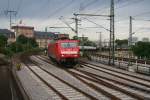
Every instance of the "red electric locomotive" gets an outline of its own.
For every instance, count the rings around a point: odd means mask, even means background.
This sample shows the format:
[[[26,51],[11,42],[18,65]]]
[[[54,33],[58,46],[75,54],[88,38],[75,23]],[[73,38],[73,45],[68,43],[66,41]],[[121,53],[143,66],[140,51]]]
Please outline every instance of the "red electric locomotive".
[[[65,64],[77,64],[78,60],[78,59],[80,56],[79,51],[78,40],[71,40],[67,38],[63,38],[65,37],[61,34],[61,35],[59,34],[57,38],[58,39],[53,39],[49,40],[48,47],[48,56],[53,59],[57,61],[58,63]]]

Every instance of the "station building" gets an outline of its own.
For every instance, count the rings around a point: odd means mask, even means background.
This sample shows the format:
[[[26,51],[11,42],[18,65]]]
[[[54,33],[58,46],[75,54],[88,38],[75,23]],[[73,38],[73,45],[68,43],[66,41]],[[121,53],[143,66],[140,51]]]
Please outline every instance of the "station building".
[[[42,48],[46,48],[47,46],[48,41],[49,39],[54,37],[54,33],[52,32],[35,31],[34,28],[35,27],[27,26],[12,26],[12,30],[4,29],[0,29],[0,36],[1,34],[7,37],[8,39],[8,43],[11,43],[16,41],[16,39],[19,35],[23,35],[30,38],[35,38],[37,43],[38,43],[39,47]]]
[[[12,28],[15,34],[16,38],[20,35],[23,35],[30,38],[30,37],[34,37],[34,27],[28,26],[13,26],[10,28]]]
[[[38,42],[39,47],[43,48],[47,48],[48,41],[49,39],[54,37],[54,33],[50,32],[36,31],[34,31],[34,39],[35,37],[37,44]]]
[[[15,42],[15,33],[7,29],[0,29],[0,35],[3,35],[7,37],[8,39],[8,44],[14,42]]]

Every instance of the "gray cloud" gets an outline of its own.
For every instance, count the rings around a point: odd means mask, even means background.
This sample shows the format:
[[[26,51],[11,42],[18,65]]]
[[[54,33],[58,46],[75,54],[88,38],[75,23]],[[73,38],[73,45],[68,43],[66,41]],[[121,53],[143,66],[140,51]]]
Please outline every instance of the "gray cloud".
[[[0,20],[1,24],[0,27],[8,27],[8,16],[5,16],[4,13],[5,10],[14,10],[18,11],[18,13],[16,17],[16,21],[21,19],[25,21],[25,23],[30,23],[28,24],[33,25],[38,28],[41,29],[41,27],[50,26],[51,26],[56,23],[56,19],[57,19],[61,16],[69,17],[73,17],[73,13],[77,12],[86,13],[106,14],[109,14],[110,0],[0,0]],[[120,33],[124,33],[128,33],[128,22],[129,16],[132,16],[139,15],[135,17],[137,18],[146,19],[150,19],[150,14],[144,14],[142,15],[143,12],[147,12],[150,11],[150,6],[149,8],[150,0],[115,0],[115,5],[116,9],[115,10],[115,15],[116,13],[115,20],[118,21],[114,24],[118,27],[116,27],[116,34]],[[109,22],[105,20],[104,21],[100,20],[104,18],[94,18],[96,17],[90,19],[106,27],[109,27]],[[141,22],[135,21],[140,24],[146,25],[149,23],[147,22]],[[88,25],[95,26],[88,22],[81,22],[85,24],[82,25]],[[105,30],[101,29],[95,30],[97,29],[91,31],[103,31],[103,33],[107,33]],[[82,34],[86,30],[81,30]],[[13,21],[15,21],[15,17],[13,17]],[[59,21],[58,25],[62,24]],[[117,37],[122,37],[119,35],[117,35]],[[126,38],[128,35],[126,34]],[[135,27],[136,29],[136,24]]]

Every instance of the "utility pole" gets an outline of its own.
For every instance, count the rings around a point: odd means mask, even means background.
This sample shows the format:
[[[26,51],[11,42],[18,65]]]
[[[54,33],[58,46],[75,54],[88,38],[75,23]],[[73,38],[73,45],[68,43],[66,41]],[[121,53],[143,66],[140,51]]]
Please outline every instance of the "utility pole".
[[[128,41],[129,53],[129,60],[128,65],[131,65],[131,60],[130,62],[131,56],[131,51],[132,39],[132,35],[135,33],[132,33],[132,19],[133,19],[131,15],[129,18],[129,37]]]
[[[131,15],[129,18],[129,35],[128,46],[130,47],[132,44],[132,33],[133,35],[132,30],[132,19],[133,19]]]
[[[102,37],[101,32],[97,32],[95,33],[100,33],[99,36],[99,47],[101,53],[102,47]]]
[[[10,27],[11,30],[12,22],[12,15],[16,15],[17,13],[17,11],[11,10],[7,10],[6,13],[7,16],[9,13],[9,17]]]
[[[74,17],[75,21],[75,25],[76,23],[75,27],[76,33],[78,38],[78,24],[79,18],[78,20],[77,16],[97,16],[106,17],[110,17],[110,15],[102,15],[90,14],[78,14],[74,13],[75,19]],[[105,30],[109,31],[106,29],[105,29]]]
[[[115,56],[115,45],[114,41],[115,41],[114,26],[114,0],[111,0],[110,11],[110,15],[101,15],[87,14],[73,14],[77,16],[79,15],[82,16],[99,16],[106,17],[110,17],[110,30],[106,29],[104,29],[110,32],[109,50],[109,65],[114,65],[115,63],[114,64]],[[77,26],[77,21],[76,24]]]
[[[111,3],[110,8],[111,6],[110,11],[110,39],[109,43],[110,41],[109,46],[109,65],[114,65],[115,63],[114,64],[115,56],[115,46],[114,42],[115,40],[114,27],[114,0],[111,0]]]
[[[82,53],[84,57],[84,34],[82,34]]]
[[[70,23],[67,23],[64,19],[62,15],[59,19],[69,27],[49,27],[52,28],[70,28],[74,33],[75,31],[75,34],[79,31],[76,31],[77,30],[73,28],[68,24]],[[77,27],[76,27],[77,29],[79,28]],[[73,19],[75,19],[74,17]],[[78,21],[78,20],[77,19],[77,21]],[[78,26],[78,23],[77,24]]]
[[[45,51],[47,46],[48,35],[46,35],[48,31],[48,27],[45,27]]]
[[[74,14],[75,18],[74,17],[75,23],[75,30],[77,38],[78,40],[78,21],[79,21],[77,17],[77,14]]]
[[[48,27],[45,27],[45,32],[48,32]]]
[[[99,39],[100,37],[99,41],[100,51],[101,54],[102,52],[102,33],[100,31],[100,36]]]

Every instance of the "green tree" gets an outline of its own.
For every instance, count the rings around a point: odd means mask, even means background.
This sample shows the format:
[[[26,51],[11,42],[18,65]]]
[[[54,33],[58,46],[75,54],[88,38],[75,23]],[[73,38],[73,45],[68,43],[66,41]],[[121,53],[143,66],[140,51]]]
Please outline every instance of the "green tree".
[[[95,46],[97,45],[93,42],[88,40],[86,41],[81,41],[85,43],[82,43],[86,46]]]
[[[21,36],[17,37],[16,42],[10,43],[12,44],[7,45],[7,38],[5,36],[1,35],[0,36],[0,53],[2,53],[10,57],[15,53],[22,52],[29,50],[33,50],[34,48],[38,47],[38,45],[35,39],[36,38],[30,38],[23,36],[25,35],[19,35]]]
[[[150,59],[150,42],[141,42],[141,41],[137,43],[133,46],[131,47],[133,48],[131,48],[134,54],[139,57],[145,58],[145,57]]]
[[[77,36],[73,36],[72,40],[73,38],[75,40],[79,39],[80,43],[79,41],[79,45],[90,46],[96,46],[96,44],[92,41],[91,41],[86,37],[80,37],[78,38]]]
[[[11,43],[8,47],[8,49],[12,51],[13,53],[22,52],[24,49],[23,45],[21,43],[13,42],[15,43]]]
[[[11,49],[7,47],[6,49],[5,47],[3,54],[8,55],[6,56],[11,57],[12,56],[14,52],[10,50]]]
[[[29,44],[31,44],[32,48],[38,47],[38,45],[35,39],[36,38],[28,38]]]
[[[117,47],[122,48],[124,44],[125,45],[128,45],[128,40],[126,39],[122,40],[116,39],[115,42]]]
[[[7,43],[7,37],[3,36],[5,35],[0,35],[0,48],[2,48],[6,47]]]
[[[73,36],[74,41],[75,40],[78,40],[78,37],[77,36]]]
[[[29,49],[33,48],[38,47],[38,45],[35,39],[36,38],[30,38],[23,36],[25,35],[20,35],[17,39],[17,41],[15,41],[19,44],[23,44],[22,45],[26,51],[26,49]]]
[[[38,46],[34,38],[30,38],[23,36],[25,35],[21,35],[17,37],[16,42],[12,43],[8,45],[8,50],[6,51],[10,51],[9,50],[14,53],[16,53],[26,51],[37,47]]]
[[[21,35],[17,37],[16,42],[22,44],[27,44],[28,40],[28,38],[23,35]]]

